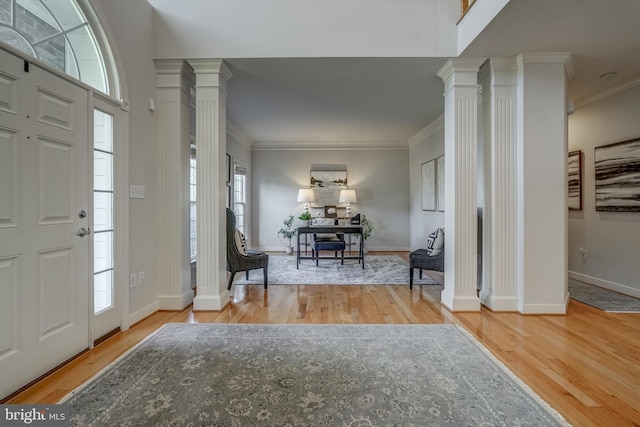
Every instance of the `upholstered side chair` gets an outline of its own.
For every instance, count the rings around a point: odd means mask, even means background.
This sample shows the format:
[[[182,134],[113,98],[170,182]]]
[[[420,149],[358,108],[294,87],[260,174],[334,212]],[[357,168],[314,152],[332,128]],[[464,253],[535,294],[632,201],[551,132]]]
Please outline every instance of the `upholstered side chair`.
[[[249,279],[249,270],[259,269],[263,269],[264,283],[264,289],[267,289],[268,277],[268,254],[256,250],[248,249],[246,255],[241,253],[237,246],[235,237],[236,223],[235,213],[227,207],[226,211],[227,215],[226,227],[227,225],[227,270],[230,274],[228,280],[227,290],[230,290],[233,283],[234,277],[237,272],[246,272],[246,278]]]

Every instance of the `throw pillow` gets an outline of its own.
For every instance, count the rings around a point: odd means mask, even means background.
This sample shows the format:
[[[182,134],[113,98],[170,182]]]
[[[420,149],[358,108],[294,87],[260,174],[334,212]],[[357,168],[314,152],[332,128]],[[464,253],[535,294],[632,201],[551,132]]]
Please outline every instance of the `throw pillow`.
[[[334,226],[332,225],[336,225],[336,219],[334,218],[316,218],[313,225],[318,226],[329,225]],[[337,237],[336,234],[315,234],[314,237],[316,240],[321,239],[333,239]]]
[[[242,232],[241,232],[237,229],[236,228],[234,238],[236,247],[239,253],[243,255],[247,255],[246,239]]]
[[[429,236],[427,240],[427,246],[426,251],[429,256],[434,256],[438,255],[443,251],[444,245],[444,229],[439,228],[432,232]]]

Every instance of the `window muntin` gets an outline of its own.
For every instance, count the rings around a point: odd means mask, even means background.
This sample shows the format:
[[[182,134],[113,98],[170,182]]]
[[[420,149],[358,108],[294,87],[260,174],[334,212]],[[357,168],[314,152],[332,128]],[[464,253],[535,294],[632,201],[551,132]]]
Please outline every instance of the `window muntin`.
[[[35,57],[50,66],[80,80],[105,93],[110,93],[104,60],[88,21],[75,0],[0,0],[0,40],[29,55]]]
[[[197,223],[196,188],[197,190],[196,181],[196,146],[191,143],[190,150],[190,252],[191,262],[196,261],[197,249]]]
[[[94,314],[109,308],[114,305],[114,253],[113,249],[114,231],[114,184],[113,174],[114,168],[113,137],[114,121],[113,116],[98,110],[94,110],[94,143],[93,147],[94,161],[94,204],[93,208],[94,248],[93,258],[94,262]]]

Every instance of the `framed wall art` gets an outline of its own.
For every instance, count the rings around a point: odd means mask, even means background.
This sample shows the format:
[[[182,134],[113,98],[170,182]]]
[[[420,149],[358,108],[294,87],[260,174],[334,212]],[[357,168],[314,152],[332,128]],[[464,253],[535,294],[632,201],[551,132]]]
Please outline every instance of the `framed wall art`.
[[[445,169],[444,162],[444,154],[436,159],[436,180],[437,204],[439,212],[445,212],[445,196],[444,181],[445,183],[444,174]]]
[[[568,152],[568,209],[573,210],[582,210],[582,151],[578,150],[576,151]]]
[[[596,211],[625,212],[640,212],[640,138],[624,141],[595,148],[595,171]]]
[[[347,188],[347,170],[337,171],[322,171],[312,170],[310,173],[310,186],[314,191],[315,197],[316,199],[314,203],[315,206],[334,206],[338,205],[340,190]]]
[[[437,202],[436,195],[436,160],[434,159],[422,164],[421,171],[421,189],[422,193],[421,197],[422,201],[422,211],[435,211]]]

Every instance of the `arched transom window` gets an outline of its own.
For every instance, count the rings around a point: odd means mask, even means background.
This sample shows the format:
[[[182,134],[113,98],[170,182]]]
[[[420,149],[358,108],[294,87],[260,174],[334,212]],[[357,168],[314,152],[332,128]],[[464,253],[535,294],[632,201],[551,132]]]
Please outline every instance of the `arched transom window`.
[[[103,92],[109,94],[109,80],[106,72],[104,60],[88,20],[76,1],[72,0],[0,0],[0,40],[36,58],[54,68],[74,77]]]

